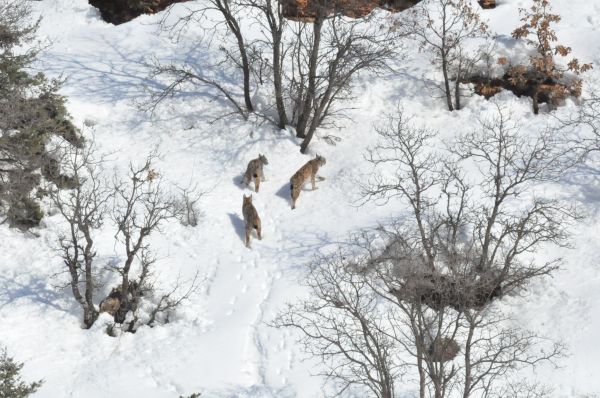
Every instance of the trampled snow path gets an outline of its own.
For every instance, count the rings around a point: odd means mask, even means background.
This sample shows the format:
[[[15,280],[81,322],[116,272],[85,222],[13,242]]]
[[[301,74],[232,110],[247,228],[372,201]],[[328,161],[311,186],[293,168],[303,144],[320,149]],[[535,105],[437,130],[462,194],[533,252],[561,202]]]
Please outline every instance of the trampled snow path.
[[[312,151],[321,153],[329,160],[321,172],[326,178],[315,192],[303,191],[294,212],[289,207],[289,177],[309,158],[299,154],[296,140],[290,132],[232,119],[208,123],[222,109],[202,92],[190,92],[166,102],[152,118],[131,106],[144,95],[143,85],[158,84],[147,79],[144,64],[153,56],[163,59],[185,56],[184,50],[157,34],[155,23],[161,16],[146,16],[117,27],[103,23],[85,0],[49,0],[34,4],[44,17],[41,34],[54,44],[44,55],[39,67],[51,76],[64,75],[67,79],[63,91],[69,100],[68,106],[78,125],[93,121],[95,139],[101,153],[113,153],[111,166],[122,172],[130,161],[139,162],[157,145],[162,158],[156,167],[166,180],[182,186],[195,185],[210,191],[201,203],[205,216],[196,229],[170,224],[152,240],[158,258],[157,269],[167,288],[180,276],[189,279],[198,271],[206,280],[202,290],[189,301],[170,324],[111,339],[104,332],[101,320],[91,332],[79,328],[79,311],[67,293],[52,286],[61,280],[48,278],[61,268],[51,248],[59,225],[58,217],[49,217],[38,239],[0,227],[3,248],[0,278],[0,341],[20,360],[26,362],[24,377],[46,379],[38,397],[166,397],[201,392],[205,398],[245,397],[312,398],[321,396],[320,380],[309,376],[316,364],[301,361],[302,356],[289,331],[276,330],[265,325],[282,305],[303,292],[296,282],[316,251],[343,238],[353,229],[372,226],[404,211],[397,205],[356,207],[357,183],[370,169],[363,159],[366,147],[373,144],[372,123],[397,100],[401,100],[408,111],[446,135],[471,126],[476,115],[490,106],[478,97],[470,99],[467,109],[449,115],[424,90],[432,72],[424,56],[405,63],[397,75],[391,75],[387,81],[361,80],[356,107],[344,128],[325,131],[344,138],[336,147],[316,138]],[[537,377],[556,386],[561,398],[600,390],[597,340],[600,314],[597,204],[600,200],[597,178],[584,179],[585,189],[570,183],[563,188],[584,199],[592,217],[575,231],[578,251],[552,250],[541,255],[565,257],[564,271],[534,289],[538,300],[514,303],[516,320],[569,343],[573,355],[562,362],[563,370],[542,369]],[[556,0],[566,24],[559,33],[583,60],[597,60],[600,53],[600,11],[593,2]],[[253,240],[253,250],[244,248],[241,209],[243,189],[238,182],[248,160],[264,152],[271,162],[265,169],[267,180],[253,199],[263,223],[264,240]],[[518,9],[526,4],[525,0],[510,0],[485,15],[506,44]],[[108,228],[99,236],[101,261],[119,261],[120,255]],[[502,94],[501,99],[514,108],[517,117],[533,125],[528,102]],[[406,394],[414,390],[408,382]]]

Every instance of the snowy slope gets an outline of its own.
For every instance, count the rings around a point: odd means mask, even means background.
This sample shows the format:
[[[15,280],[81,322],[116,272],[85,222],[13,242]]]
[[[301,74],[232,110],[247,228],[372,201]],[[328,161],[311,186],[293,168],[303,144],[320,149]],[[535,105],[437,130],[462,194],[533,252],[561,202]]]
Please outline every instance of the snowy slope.
[[[264,325],[282,305],[301,293],[297,280],[316,251],[339,240],[355,229],[372,226],[402,211],[397,205],[356,207],[358,192],[356,182],[370,170],[363,157],[366,148],[376,141],[371,125],[398,99],[410,113],[449,136],[472,125],[478,113],[491,107],[482,98],[471,98],[465,110],[449,114],[426,91],[428,79],[436,78],[422,55],[417,55],[384,81],[363,77],[352,122],[327,132],[344,138],[336,147],[316,138],[310,150],[328,158],[319,191],[301,193],[297,209],[291,212],[288,200],[288,178],[309,158],[299,153],[297,140],[287,131],[228,118],[210,124],[218,106],[201,92],[173,98],[161,107],[153,117],[138,111],[133,103],[143,95],[142,85],[149,85],[144,65],[152,56],[166,60],[180,55],[182,49],[156,33],[159,16],[144,16],[117,27],[104,23],[86,0],[45,0],[34,5],[44,18],[40,35],[54,44],[42,56],[39,68],[49,75],[67,78],[62,92],[68,97],[68,108],[79,127],[94,122],[93,134],[100,152],[109,154],[115,168],[123,171],[129,162],[139,162],[156,146],[162,156],[157,168],[166,180],[183,186],[196,185],[210,191],[201,203],[204,216],[198,228],[184,227],[172,222],[151,239],[158,260],[156,268],[167,287],[179,277],[191,279],[197,271],[206,279],[201,290],[184,305],[171,323],[112,338],[104,333],[103,318],[89,331],[80,329],[80,312],[67,291],[57,288],[64,280],[59,274],[62,265],[52,250],[61,223],[57,216],[48,217],[36,237],[0,226],[3,248],[0,278],[0,341],[18,360],[25,361],[24,378],[47,380],[36,397],[171,397],[202,391],[204,397],[289,397],[310,398],[322,396],[319,378],[309,376],[316,364],[306,361],[290,334]],[[566,263],[556,277],[533,288],[535,300],[513,302],[516,321],[567,343],[572,354],[560,362],[560,369],[543,368],[535,377],[556,387],[557,397],[573,397],[600,391],[599,337],[600,327],[600,267],[596,256],[600,248],[598,213],[600,189],[598,179],[585,175],[564,182],[565,192],[582,201],[589,217],[573,230],[575,250],[548,248],[545,257],[562,256]],[[600,4],[586,0],[555,0],[555,9],[565,17],[558,36],[583,60],[600,64]],[[264,239],[253,243],[253,251],[243,247],[241,208],[243,189],[238,183],[247,161],[261,152],[270,159],[265,171],[267,180],[253,199],[263,223]],[[502,0],[498,9],[482,12],[509,49],[514,46],[509,35],[517,20],[517,8],[529,3],[522,0]],[[98,237],[100,261],[118,261],[122,256],[108,228]],[[526,124],[536,124],[529,112],[529,101],[501,93],[501,97]]]

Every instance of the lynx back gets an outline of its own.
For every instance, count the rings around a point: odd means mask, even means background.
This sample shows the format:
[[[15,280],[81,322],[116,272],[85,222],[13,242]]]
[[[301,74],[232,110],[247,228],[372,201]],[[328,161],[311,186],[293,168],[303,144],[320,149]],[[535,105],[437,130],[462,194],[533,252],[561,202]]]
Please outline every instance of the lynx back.
[[[317,190],[316,183],[317,173],[320,167],[326,164],[326,159],[323,157],[317,154],[315,158],[309,161],[298,170],[292,177],[290,181],[291,196],[292,202],[292,209],[295,209],[295,204],[300,194],[300,192],[304,184],[310,179],[312,186],[312,190]],[[326,178],[318,176],[320,182]]]
[[[243,200],[242,212],[245,225],[245,243],[248,248],[250,248],[250,244],[252,231],[254,229],[256,230],[258,239],[260,240],[262,239],[261,232],[261,221],[256,209],[252,203],[252,195],[248,196],[244,195]]]
[[[254,180],[255,192],[259,191],[260,182],[265,181],[263,169],[264,165],[268,165],[268,161],[265,155],[259,154],[258,158],[252,160],[248,163],[246,171],[244,175],[243,182],[247,187],[251,181]]]

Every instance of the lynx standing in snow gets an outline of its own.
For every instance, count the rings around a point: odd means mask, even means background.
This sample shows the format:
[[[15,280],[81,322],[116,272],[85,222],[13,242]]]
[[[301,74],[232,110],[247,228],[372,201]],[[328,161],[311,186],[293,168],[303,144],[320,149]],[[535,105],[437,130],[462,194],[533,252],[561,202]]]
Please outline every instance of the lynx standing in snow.
[[[260,240],[262,239],[261,232],[261,221],[255,208],[252,203],[252,195],[248,196],[244,195],[243,202],[242,212],[245,223],[245,243],[247,247],[250,247],[250,244],[252,229],[256,229],[258,238]]]
[[[312,185],[312,190],[316,190],[317,188],[315,184],[316,175],[320,167],[326,164],[326,159],[323,157],[317,154],[315,158],[309,161],[298,170],[292,177],[290,181],[291,185],[290,184],[292,203],[292,209],[295,209],[295,203],[305,182],[310,178]],[[318,176],[320,182],[326,178]]]
[[[251,160],[248,164],[244,177],[243,181],[246,186],[248,186],[251,180],[254,179],[255,187],[255,191],[257,192],[259,191],[260,181],[265,181],[263,170],[263,166],[269,164],[267,159],[263,154],[259,154],[258,158]]]

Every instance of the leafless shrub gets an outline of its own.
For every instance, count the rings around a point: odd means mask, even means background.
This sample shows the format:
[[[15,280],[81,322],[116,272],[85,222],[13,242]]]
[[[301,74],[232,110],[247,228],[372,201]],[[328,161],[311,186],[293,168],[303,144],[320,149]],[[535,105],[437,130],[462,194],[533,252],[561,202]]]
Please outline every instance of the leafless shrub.
[[[262,56],[254,54],[254,46],[252,42],[248,42],[243,33],[240,21],[240,15],[244,10],[243,4],[236,0],[207,0],[194,6],[181,5],[187,10],[182,17],[172,17],[172,7],[168,8],[160,24],[162,30],[166,32],[178,42],[182,31],[190,24],[201,27],[204,31],[203,37],[200,41],[200,45],[210,46],[213,41],[219,43],[219,49],[224,58],[213,63],[193,59],[180,62],[164,63],[156,59],[151,66],[151,78],[163,77],[169,81],[164,88],[150,91],[150,100],[141,105],[144,109],[154,111],[163,99],[176,93],[187,83],[203,85],[214,91],[216,96],[224,98],[232,108],[234,113],[246,119],[254,110],[252,95],[254,83],[252,79],[255,68],[253,63],[262,64]],[[239,100],[234,87],[227,84],[220,76],[224,70],[231,67],[242,72],[243,101]],[[215,11],[219,18],[214,20]]]
[[[595,82],[590,82],[586,87],[586,94],[577,110],[565,116],[557,117],[565,140],[578,158],[584,159],[600,150],[600,95],[595,88]]]
[[[95,232],[104,225],[109,203],[113,193],[108,187],[103,178],[101,172],[102,159],[95,159],[93,153],[93,144],[86,148],[79,148],[66,145],[60,147],[61,159],[65,173],[71,177],[75,183],[75,187],[69,190],[62,190],[56,187],[50,187],[48,191],[50,199],[67,225],[67,230],[60,234],[58,241],[59,245],[58,250],[70,279],[70,286],[74,297],[83,309],[83,322],[86,328],[90,328],[99,315],[94,303],[94,292],[98,284],[96,277],[99,268],[94,262],[96,255],[94,236]]]
[[[95,160],[93,153],[93,145],[83,148],[64,145],[57,149],[65,172],[76,183],[73,189],[61,190],[54,186],[49,187],[49,195],[62,218],[67,224],[67,230],[59,236],[58,250],[70,279],[69,285],[74,297],[83,309],[85,328],[91,327],[101,312],[108,312],[123,331],[134,332],[141,325],[153,325],[156,321],[167,322],[170,314],[198,288],[198,277],[184,284],[179,278],[172,288],[166,291],[160,287],[154,274],[155,259],[152,254],[148,238],[152,233],[159,232],[162,225],[171,219],[184,217],[180,210],[161,184],[161,176],[151,167],[156,155],[151,154],[141,167],[130,165],[128,180],[116,177],[111,185],[102,177],[101,166],[104,160]],[[103,227],[107,216],[111,218],[116,228],[115,239],[123,245],[125,261],[103,267],[95,262],[97,253],[94,238],[96,231]],[[99,303],[99,309],[95,306],[94,293],[99,285],[97,275],[102,268],[119,275],[120,283]],[[114,324],[108,332],[114,334],[118,328]]]
[[[174,199],[174,211],[178,219],[182,225],[196,227],[202,217],[202,213],[199,207],[199,203],[206,193],[206,192],[199,190],[197,186],[192,187],[180,188],[179,187],[180,195]]]
[[[503,388],[493,391],[487,392],[486,397],[493,398],[542,398],[549,397],[554,389],[540,383],[532,383],[525,380],[516,380],[506,384]]]
[[[345,18],[338,14],[330,15],[328,2],[315,2],[316,15],[312,24],[298,25],[294,31],[294,39],[291,50],[292,74],[289,86],[289,95],[292,102],[291,123],[295,126],[297,137],[302,138],[301,152],[305,152],[317,128],[340,114],[339,104],[352,97],[352,82],[358,73],[368,71],[376,73],[389,68],[389,60],[399,51],[400,33],[387,26],[380,26],[372,15],[354,20]]]
[[[162,177],[152,168],[152,163],[157,156],[151,153],[141,166],[130,165],[128,177],[126,181],[115,179],[113,186],[114,192],[114,201],[112,209],[112,219],[117,227],[116,237],[122,242],[126,261],[122,264],[111,266],[112,270],[120,275],[122,296],[120,308],[115,315],[115,322],[123,323],[129,311],[135,312],[139,299],[143,294],[144,287],[155,259],[150,255],[150,249],[147,239],[153,232],[158,232],[164,223],[175,217],[175,208],[171,197],[167,196],[161,184]],[[139,279],[134,285],[130,285],[130,273],[135,259],[140,259],[141,270]]]
[[[154,93],[150,102],[152,109],[163,99],[180,89],[186,83],[192,81],[199,82],[212,88],[232,106],[234,113],[241,114],[245,119],[252,112],[282,128],[288,125],[295,127],[297,137],[302,138],[301,151],[305,153],[317,128],[340,119],[344,115],[339,105],[352,97],[352,83],[359,73],[368,71],[377,73],[389,67],[388,61],[400,48],[398,40],[400,33],[371,16],[354,20],[342,17],[338,12],[332,14],[331,5],[326,2],[314,2],[316,17],[296,23],[287,22],[282,14],[282,3],[270,0],[209,0],[197,9],[191,9],[173,23],[163,25],[172,33],[191,23],[211,29],[225,27],[225,31],[217,31],[236,43],[232,52],[227,46],[221,46],[226,60],[210,67],[194,65],[190,62],[185,65],[154,63],[152,77],[168,76],[170,83]],[[205,71],[214,69],[223,70],[225,64],[231,64],[243,71],[245,106],[241,105],[223,79],[212,77]],[[249,41],[243,31],[238,18],[242,10],[253,23],[263,28],[264,37]],[[264,103],[257,112],[249,95],[250,87],[261,87],[272,84],[271,92],[262,99]],[[207,16],[210,10],[216,10],[221,19],[214,24]],[[271,114],[272,108],[276,108],[276,117]],[[215,33],[211,32],[206,35],[212,38]]]
[[[389,335],[390,331],[385,329],[385,314],[377,303],[377,297],[361,275],[353,271],[356,260],[339,253],[335,255],[320,258],[311,265],[309,274],[304,283],[309,289],[310,297],[297,304],[290,305],[280,313],[273,325],[277,327],[290,327],[300,331],[300,340],[307,353],[320,359],[326,369],[320,374],[339,385],[338,395],[349,389],[359,386],[365,388],[373,396],[380,398],[392,398],[394,394],[394,382],[402,373],[403,363],[395,354],[396,349],[394,341]]]
[[[421,43],[421,48],[430,51],[433,55],[433,62],[440,67],[443,76],[442,89],[449,111],[461,109],[460,83],[468,76],[483,55],[482,51],[471,52],[467,50],[466,44],[470,39],[486,37],[489,28],[481,19],[476,6],[473,6],[470,0],[425,0],[408,12],[411,14],[409,29]],[[450,81],[454,81],[454,88],[451,87]]]

